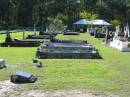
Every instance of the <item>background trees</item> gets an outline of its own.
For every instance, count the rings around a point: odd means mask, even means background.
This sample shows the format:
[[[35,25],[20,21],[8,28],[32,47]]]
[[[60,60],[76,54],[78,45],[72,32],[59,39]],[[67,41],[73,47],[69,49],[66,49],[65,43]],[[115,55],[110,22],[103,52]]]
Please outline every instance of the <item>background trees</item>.
[[[0,0],[0,28],[7,28],[7,26],[11,26],[16,27],[20,26],[25,27],[33,26],[33,24],[37,24],[35,25],[44,27],[43,26],[45,27],[49,25],[49,18],[54,18],[60,15],[60,19],[63,15],[63,18],[62,19],[64,24],[70,24],[70,28],[71,27],[71,23],[83,17],[84,14],[88,14],[93,18],[96,14],[96,17],[107,20],[111,21],[116,19],[117,20],[121,21],[121,23],[123,23],[130,22],[130,8],[129,10],[130,4],[130,0]]]

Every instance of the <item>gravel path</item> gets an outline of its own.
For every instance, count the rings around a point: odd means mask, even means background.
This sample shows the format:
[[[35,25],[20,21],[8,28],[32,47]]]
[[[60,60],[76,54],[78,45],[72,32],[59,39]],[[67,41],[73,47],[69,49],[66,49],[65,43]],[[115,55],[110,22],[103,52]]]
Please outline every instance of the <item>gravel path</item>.
[[[119,97],[119,96],[108,94],[103,94],[105,95],[96,93],[91,93],[76,91],[60,91],[50,92],[42,90],[27,90],[22,88],[24,87],[19,87],[22,85],[17,85],[12,83],[9,81],[1,81],[0,84],[0,97]]]

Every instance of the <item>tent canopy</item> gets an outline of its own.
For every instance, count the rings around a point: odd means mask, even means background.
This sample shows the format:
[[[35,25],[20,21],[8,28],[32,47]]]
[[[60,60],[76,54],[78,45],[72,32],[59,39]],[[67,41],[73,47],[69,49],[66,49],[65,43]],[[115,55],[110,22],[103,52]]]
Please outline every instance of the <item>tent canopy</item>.
[[[76,25],[93,25],[106,26],[110,26],[111,24],[107,22],[106,21],[101,19],[93,20],[89,21],[91,20],[82,19],[74,23]]]
[[[98,19],[100,20],[92,20],[92,25],[97,25],[104,26],[108,26],[112,25],[104,20]]]
[[[82,19],[74,23],[76,25],[84,25],[91,24],[91,21],[84,19]]]

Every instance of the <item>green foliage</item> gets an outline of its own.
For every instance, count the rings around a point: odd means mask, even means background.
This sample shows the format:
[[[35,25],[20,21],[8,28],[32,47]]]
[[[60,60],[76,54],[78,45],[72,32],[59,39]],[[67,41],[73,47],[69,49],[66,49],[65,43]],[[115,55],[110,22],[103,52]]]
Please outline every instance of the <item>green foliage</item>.
[[[50,22],[49,29],[51,32],[57,31],[60,31],[64,29],[65,26],[62,21],[61,18],[60,19],[58,15],[57,17],[53,18],[49,18],[49,22],[50,20],[49,24]]]
[[[129,16],[130,10],[130,4],[129,0],[126,0],[126,5],[124,0],[79,0],[81,1],[76,3],[76,1],[74,0],[0,0],[0,23],[1,27],[5,26],[5,24],[9,24],[10,26],[14,25],[19,26],[25,26],[25,27],[29,26],[33,26],[34,22],[35,24],[36,22],[37,26],[47,26],[49,21],[48,22],[48,17],[53,17],[54,19],[57,15],[58,14],[60,19],[62,19],[63,23],[69,25],[69,20],[70,22],[70,23],[76,20],[79,16],[79,12],[81,12],[80,15],[81,18],[92,19],[101,18],[107,20],[117,19],[121,21],[126,22],[127,19],[129,23],[130,21],[130,14]],[[68,16],[68,17],[66,16],[67,14]],[[67,22],[68,19],[68,24]]]
[[[57,18],[62,21],[63,24],[67,24],[68,18],[68,16],[62,14],[58,14],[56,18]]]
[[[81,13],[80,11],[80,18],[87,19],[97,19],[99,17],[98,14],[94,14],[86,11],[82,11]]]
[[[116,19],[112,20],[111,19],[111,23],[113,27],[117,27],[115,26],[121,25],[121,21]]]

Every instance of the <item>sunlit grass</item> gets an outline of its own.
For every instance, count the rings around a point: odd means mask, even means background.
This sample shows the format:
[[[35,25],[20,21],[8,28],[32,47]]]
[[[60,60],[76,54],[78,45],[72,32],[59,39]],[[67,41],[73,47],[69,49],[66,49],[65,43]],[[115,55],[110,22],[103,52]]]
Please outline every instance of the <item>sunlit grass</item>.
[[[97,39],[94,38],[86,34],[82,34],[78,36],[68,36],[58,35],[57,38],[61,39],[82,40],[86,40],[95,47],[99,50],[99,52],[103,58],[103,59],[74,59],[42,59],[43,64],[43,68],[39,69],[32,65],[32,59],[35,55],[36,48],[8,48],[10,47],[4,48],[0,48],[0,58],[1,58],[5,59],[8,64],[8,68],[6,69],[0,70],[0,80],[9,79],[9,75],[17,70],[22,70],[24,71],[33,73],[34,75],[39,76],[39,80],[37,83],[30,85],[34,88],[39,88],[51,90],[72,89],[81,89],[89,91],[109,92],[116,93],[123,96],[124,97],[128,97],[128,95],[130,95],[129,89],[130,91],[130,52],[121,52],[104,44],[102,44],[101,40]],[[22,37],[22,33],[14,33],[16,34],[11,34],[13,38],[14,37],[18,37],[18,38]],[[4,37],[4,35],[0,35],[0,41],[3,41]]]

